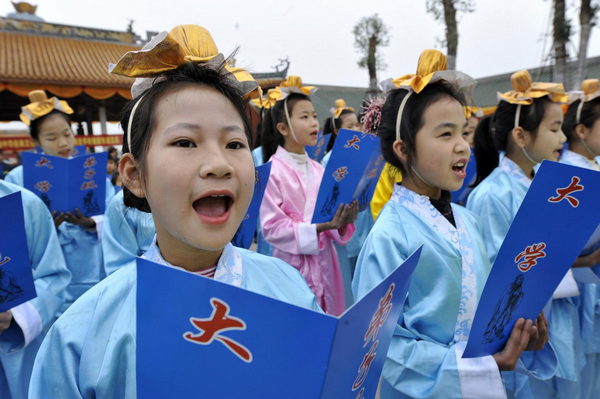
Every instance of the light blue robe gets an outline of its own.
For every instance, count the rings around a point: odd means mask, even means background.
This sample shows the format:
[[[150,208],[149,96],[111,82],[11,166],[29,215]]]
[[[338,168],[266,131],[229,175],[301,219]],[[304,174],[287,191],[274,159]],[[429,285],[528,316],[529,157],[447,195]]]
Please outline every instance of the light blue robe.
[[[118,270],[84,295],[61,317],[50,331],[36,360],[30,388],[32,398],[62,397],[67,398],[129,398],[136,398],[136,264],[132,263]],[[315,297],[299,272],[280,260],[268,257],[227,244],[218,263],[214,279],[306,308],[320,311]],[[143,257],[168,266],[154,242]]]
[[[142,212],[134,208],[126,207],[123,201],[123,191],[121,190],[112,199],[105,212],[102,233],[102,248],[104,260],[104,267],[106,275],[110,275],[121,267],[133,261],[136,257],[144,254],[151,244],[155,233],[155,228],[154,221],[150,213]]]
[[[558,358],[559,366],[555,377],[545,381],[511,373],[505,373],[507,389],[517,397],[525,398],[532,397],[554,397],[558,394],[576,399],[581,380],[580,372],[585,363],[580,333],[578,308],[580,300],[577,296],[552,300],[549,322],[550,342]],[[471,192],[467,207],[481,218],[490,264],[494,262],[504,239],[530,186],[531,182],[519,166],[507,157],[503,157],[497,168]]]
[[[346,306],[349,307],[355,302],[354,295],[352,291],[352,280],[354,275],[359,254],[369,233],[374,225],[374,221],[369,207],[358,214],[357,220],[354,223],[356,230],[347,246],[341,246],[334,242],[335,249],[338,255],[344,283],[346,302]],[[324,157],[321,164],[326,168],[332,153],[330,150]]]
[[[403,313],[396,327],[383,369],[382,378],[381,398],[463,398],[463,390],[473,386],[473,378],[487,384],[487,390],[498,395],[504,395],[500,374],[493,358],[489,356],[466,361],[460,358],[469,334],[477,303],[490,269],[477,218],[459,205],[452,205],[457,227],[452,226],[431,204],[428,198],[417,194],[397,184],[390,200],[384,207],[368,237],[360,254],[352,286],[356,297],[360,298],[381,281],[420,246],[424,244],[419,263],[413,275]],[[462,369],[468,363],[474,366],[475,374],[463,381],[459,374],[459,361]]]
[[[579,283],[580,295],[581,300],[579,309],[581,328],[582,341],[586,358],[586,364],[582,371],[581,398],[600,398],[600,285],[588,283]],[[583,156],[568,150],[564,150],[560,162],[567,164],[593,170],[592,166]],[[574,270],[576,280],[579,272],[587,272],[592,271],[597,277],[600,273],[600,264],[588,270]],[[596,163],[600,162],[600,158],[596,158]]]
[[[29,324],[26,334],[17,322],[13,324],[0,335],[0,399],[17,399],[26,398],[31,374],[35,357],[46,333],[55,319],[55,315],[64,301],[64,291],[69,283],[71,276],[67,268],[58,240],[53,220],[45,204],[34,194],[14,184],[0,181],[0,197],[16,192],[21,191],[29,257],[32,267],[37,297],[18,307],[28,307],[35,322]]]
[[[65,293],[65,302],[59,311],[59,315],[63,313],[75,300],[105,277],[101,241],[103,222],[103,216],[93,216],[97,225],[94,230],[88,231],[84,227],[65,222],[58,227],[58,238],[68,267],[72,274],[71,282]],[[23,167],[19,166],[8,174],[6,180],[14,183],[22,187],[24,186]],[[105,199],[107,207],[114,194],[114,187],[107,177]]]

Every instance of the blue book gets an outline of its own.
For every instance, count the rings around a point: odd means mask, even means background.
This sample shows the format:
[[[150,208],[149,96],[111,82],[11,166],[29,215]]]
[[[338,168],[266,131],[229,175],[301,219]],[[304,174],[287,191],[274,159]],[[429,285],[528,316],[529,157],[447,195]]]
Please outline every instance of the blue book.
[[[324,135],[322,130],[318,132],[317,140],[317,144],[313,146],[306,146],[305,149],[309,157],[319,163],[320,163],[326,154],[326,150],[329,142],[331,138],[332,134],[330,133]]]
[[[46,204],[51,212],[56,211],[60,213],[73,212],[76,207],[87,217],[104,214],[105,209],[106,175],[108,152],[77,156],[69,159],[49,155],[30,152],[22,152],[22,159],[25,187],[39,196]]]
[[[271,163],[269,162],[266,164],[256,167],[256,172],[254,192],[252,200],[244,218],[232,240],[232,245],[243,248],[249,249],[252,243],[256,229],[260,208],[266,187],[267,187],[271,169]]]
[[[332,150],[332,154],[325,170],[319,191],[311,223],[323,223],[328,222],[332,219],[341,203],[348,204],[357,199],[361,210],[365,210],[372,198],[380,175],[385,163],[381,154],[379,137],[345,129],[341,129]]]
[[[86,154],[86,146],[84,145],[80,145],[78,146],[74,146],[71,155],[74,157]]]
[[[412,274],[417,265],[421,251],[420,247],[398,268],[338,318],[306,309],[178,269],[157,264],[141,258],[137,258],[137,393],[140,398],[154,397],[253,398],[272,398],[301,399],[374,397],[393,332],[402,312]]]
[[[544,161],[534,179],[501,247],[482,294],[475,316],[467,345],[463,357],[468,358],[494,354],[505,346],[516,320],[520,318],[535,320],[600,223],[600,208],[597,200],[600,195],[600,172],[548,161]]]
[[[30,300],[37,296],[35,288],[26,235],[21,192],[17,192],[0,198],[0,219],[4,227],[0,231],[0,312],[4,312]]]

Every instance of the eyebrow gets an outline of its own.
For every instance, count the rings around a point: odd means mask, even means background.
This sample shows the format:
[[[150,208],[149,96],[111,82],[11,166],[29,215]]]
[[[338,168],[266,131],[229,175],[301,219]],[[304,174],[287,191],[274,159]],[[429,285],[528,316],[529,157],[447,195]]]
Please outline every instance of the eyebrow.
[[[557,124],[557,123],[562,125],[563,122],[559,120],[552,122],[551,125]]]
[[[164,134],[170,134],[177,131],[183,130],[202,131],[202,126],[198,124],[188,123],[178,123],[165,129]],[[240,132],[245,134],[245,130],[240,127],[235,125],[228,125],[219,129],[223,132]]]
[[[51,135],[56,135],[61,133],[65,133],[65,132],[70,130],[70,128],[65,128],[64,130],[58,133],[54,132],[50,132],[44,133],[42,134],[46,136]]]
[[[433,129],[448,128],[455,129],[459,125],[449,122],[445,122],[447,123],[443,123],[438,125]],[[464,127],[468,127],[468,122],[467,122],[462,126]]]

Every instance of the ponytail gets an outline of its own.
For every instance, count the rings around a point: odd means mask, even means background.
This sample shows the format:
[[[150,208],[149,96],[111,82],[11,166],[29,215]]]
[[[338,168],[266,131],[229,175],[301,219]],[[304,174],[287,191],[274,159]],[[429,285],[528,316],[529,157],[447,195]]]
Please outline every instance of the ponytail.
[[[494,116],[488,116],[481,120],[478,125],[474,137],[474,153],[476,161],[477,175],[477,179],[473,185],[474,187],[480,184],[499,164],[499,153],[494,143],[494,131],[493,122]]]
[[[267,163],[277,150],[278,146],[284,146],[284,137],[277,128],[278,123],[283,123],[287,126],[287,119],[285,115],[284,105],[284,101],[286,101],[290,118],[292,115],[294,106],[298,101],[303,100],[310,101],[309,97],[303,94],[296,93],[292,93],[284,100],[277,101],[269,110],[265,112],[265,117],[262,124],[262,132],[261,136],[262,144],[263,162]]]

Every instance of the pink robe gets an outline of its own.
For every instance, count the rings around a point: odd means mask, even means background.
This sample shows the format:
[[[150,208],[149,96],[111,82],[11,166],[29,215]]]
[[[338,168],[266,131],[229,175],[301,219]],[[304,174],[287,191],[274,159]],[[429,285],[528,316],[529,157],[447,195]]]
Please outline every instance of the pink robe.
[[[317,234],[316,225],[311,223],[318,192],[324,171],[323,166],[309,158],[307,175],[285,149],[279,147],[271,159],[272,166],[269,181],[265,192],[260,211],[261,226],[264,237],[273,247],[273,256],[286,262],[300,271],[317,298],[319,304],[324,311],[330,314],[339,315],[345,311],[345,300],[343,280],[337,253],[333,245],[333,240],[344,247],[350,240],[355,230],[354,224],[347,225],[345,229],[327,231]]]

